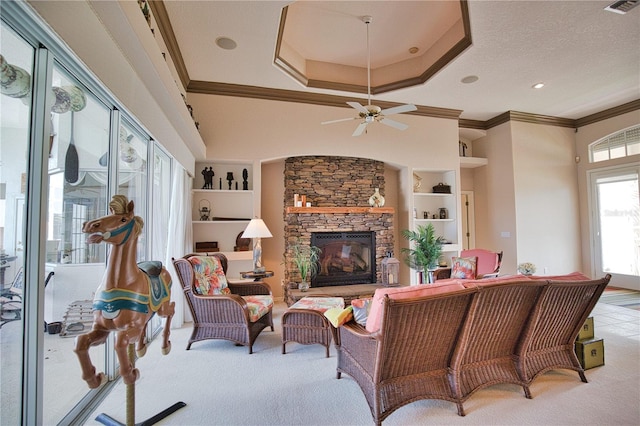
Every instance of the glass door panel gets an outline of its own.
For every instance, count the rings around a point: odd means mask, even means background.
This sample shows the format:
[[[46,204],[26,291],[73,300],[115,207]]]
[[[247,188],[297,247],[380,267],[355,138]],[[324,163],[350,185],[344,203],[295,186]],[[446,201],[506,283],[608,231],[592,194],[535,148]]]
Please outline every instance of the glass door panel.
[[[138,242],[138,248],[137,257],[138,261],[148,260],[147,248],[148,240],[147,208],[148,193],[147,192],[147,151],[149,143],[149,139],[123,119],[119,128],[118,159],[118,185],[116,193],[127,196],[129,200],[134,202],[134,211],[136,215],[142,217],[145,222],[145,229],[140,235]]]
[[[627,167],[594,173],[592,177],[592,188],[597,210],[595,235],[596,239],[596,274],[601,275],[609,273],[615,276],[616,286],[640,289],[640,218],[639,181],[640,167]]]
[[[82,379],[80,367],[74,352],[75,337],[90,330],[93,320],[91,309],[93,298],[105,270],[106,244],[87,244],[81,227],[85,221],[105,215],[107,211],[107,164],[101,160],[109,147],[110,110],[59,65],[55,64],[52,75],[52,90],[56,96],[50,117],[52,127],[49,150],[49,190],[46,256],[46,271],[54,273],[45,288],[44,384],[43,417],[47,423],[58,423],[90,390]],[[98,371],[113,372],[106,364],[107,345],[100,345],[90,349],[91,360]]]
[[[2,22],[0,22],[1,55],[0,60],[0,259],[0,287],[2,294],[0,298],[1,319],[0,324],[0,400],[2,424],[20,424],[21,414],[21,389],[23,350],[24,313],[22,299],[24,284],[24,248],[25,224],[24,220],[25,194],[27,183],[27,161],[29,157],[29,142],[31,135],[31,93],[34,64],[34,48],[17,35]]]

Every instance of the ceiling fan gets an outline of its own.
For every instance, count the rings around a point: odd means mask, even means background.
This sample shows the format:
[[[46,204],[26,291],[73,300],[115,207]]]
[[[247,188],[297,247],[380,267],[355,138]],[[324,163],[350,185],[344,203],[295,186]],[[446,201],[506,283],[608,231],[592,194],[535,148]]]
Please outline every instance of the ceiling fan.
[[[323,125],[352,120],[362,120],[355,130],[352,136],[358,136],[362,134],[370,123],[378,122],[400,130],[408,129],[408,125],[388,118],[389,115],[397,114],[417,110],[416,106],[412,104],[401,105],[389,108],[383,110],[378,106],[371,104],[371,52],[369,40],[369,25],[372,21],[372,16],[363,16],[362,20],[367,26],[367,74],[368,104],[364,106],[357,102],[347,102],[347,104],[358,111],[359,115],[356,117],[333,120],[322,122]]]

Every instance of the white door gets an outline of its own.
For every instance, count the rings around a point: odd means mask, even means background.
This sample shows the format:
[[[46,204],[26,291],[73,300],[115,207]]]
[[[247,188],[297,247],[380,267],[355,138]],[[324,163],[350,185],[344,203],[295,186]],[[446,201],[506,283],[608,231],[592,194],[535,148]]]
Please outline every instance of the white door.
[[[607,273],[612,274],[612,286],[640,290],[640,187],[639,182],[640,166],[623,166],[590,172],[590,184],[591,188],[590,209],[592,213],[592,238],[594,249],[594,273],[597,278]]]

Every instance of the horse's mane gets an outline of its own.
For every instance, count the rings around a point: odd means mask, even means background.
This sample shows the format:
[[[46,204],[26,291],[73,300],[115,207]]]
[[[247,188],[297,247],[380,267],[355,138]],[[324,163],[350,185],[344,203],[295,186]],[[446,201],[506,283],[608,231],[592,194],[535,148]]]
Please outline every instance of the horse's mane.
[[[129,201],[126,196],[118,194],[112,197],[112,201],[108,204],[113,214],[121,215],[133,213],[133,209],[129,212]],[[142,218],[138,216],[134,216],[135,223],[133,229],[133,233],[136,238],[139,235],[143,229],[144,223]]]

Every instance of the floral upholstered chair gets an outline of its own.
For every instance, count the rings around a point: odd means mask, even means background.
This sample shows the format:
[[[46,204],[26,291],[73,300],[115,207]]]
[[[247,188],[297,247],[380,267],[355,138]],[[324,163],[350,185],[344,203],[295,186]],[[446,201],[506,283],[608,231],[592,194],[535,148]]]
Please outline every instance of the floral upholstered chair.
[[[274,331],[272,315],[273,299],[270,287],[264,282],[246,282],[238,283],[228,282],[226,277],[227,259],[221,252],[208,256],[190,254],[178,259],[172,259],[194,321],[193,330],[186,349],[190,349],[193,342],[209,339],[224,339],[249,347],[249,353],[253,353],[253,343],[262,330],[267,327]]]

